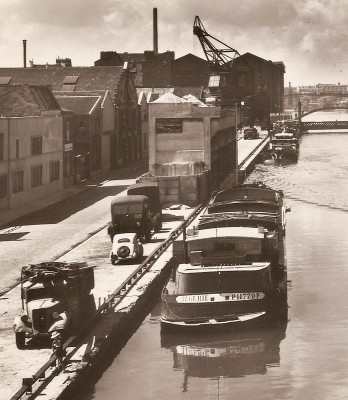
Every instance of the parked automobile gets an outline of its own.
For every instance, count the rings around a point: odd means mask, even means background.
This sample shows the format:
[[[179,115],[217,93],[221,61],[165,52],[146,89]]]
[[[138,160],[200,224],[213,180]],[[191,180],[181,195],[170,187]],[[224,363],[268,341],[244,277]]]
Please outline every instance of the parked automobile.
[[[248,128],[245,128],[243,132],[244,134],[244,140],[253,139],[258,139],[259,137],[259,133],[257,129],[258,128],[252,127]]]
[[[152,225],[155,232],[159,232],[162,228],[162,206],[160,200],[160,196],[159,187],[153,182],[140,182],[130,186],[127,191],[127,195],[143,195],[149,198],[149,202],[150,216],[152,221]]]
[[[138,234],[138,236],[141,240],[150,241],[152,232],[152,223],[150,214],[149,201],[148,197],[141,195],[129,195],[125,196],[116,196],[111,203],[111,221],[108,225],[107,230],[112,242],[115,235],[120,233],[133,232]]]
[[[110,259],[112,264],[115,265],[116,261],[130,259],[137,259],[143,256],[143,246],[140,242],[137,233],[122,233],[114,235],[112,245],[112,249],[110,253]]]

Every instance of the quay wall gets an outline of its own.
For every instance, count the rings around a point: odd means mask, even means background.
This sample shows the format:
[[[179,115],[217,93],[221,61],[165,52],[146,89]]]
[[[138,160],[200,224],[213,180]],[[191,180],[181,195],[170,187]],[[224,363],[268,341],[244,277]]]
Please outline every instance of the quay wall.
[[[239,165],[239,182],[243,182],[247,177],[253,170],[256,164],[259,163],[262,158],[263,152],[267,149],[269,144],[270,138],[267,136],[250,154],[250,155],[243,160]]]
[[[61,373],[52,373],[48,376],[49,382],[46,381],[44,391],[39,395],[43,400],[48,399],[66,400],[79,397],[87,382],[95,382],[112,362],[115,357],[138,327],[151,309],[174,265],[174,261],[171,246],[156,261],[145,275],[116,306],[110,307],[100,314],[87,329],[82,341],[83,345],[73,345],[67,349],[67,368]],[[269,139],[262,140],[239,165],[240,182],[242,182],[252,170],[266,147]],[[173,182],[178,181],[182,178],[186,179],[184,185],[191,191],[192,183],[190,175],[182,177],[164,177],[167,178],[156,182],[161,186],[165,181],[166,195],[174,195],[178,196],[169,200],[174,203],[185,203],[191,199],[179,196],[183,191],[175,193],[172,189],[176,187]],[[192,201],[200,201],[195,190],[195,196]],[[207,190],[208,186],[202,182],[200,184]],[[193,176],[196,181],[198,176]]]

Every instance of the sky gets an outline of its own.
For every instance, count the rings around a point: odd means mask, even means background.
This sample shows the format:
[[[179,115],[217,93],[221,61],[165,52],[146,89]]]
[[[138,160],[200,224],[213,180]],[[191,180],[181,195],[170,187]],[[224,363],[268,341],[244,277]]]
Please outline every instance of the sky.
[[[286,65],[285,86],[314,85],[318,83],[335,83],[348,84],[348,4],[348,0],[159,0],[0,0],[0,10],[3,17],[0,27],[0,67],[23,67],[23,39],[27,40],[27,66],[32,59],[36,64],[54,64],[57,57],[71,58],[73,66],[92,66],[100,57],[100,51],[111,51],[135,53],[142,53],[146,50],[153,50],[153,7],[158,9],[158,52],[175,51],[175,59],[189,53],[205,59],[201,45],[193,32],[194,18],[198,15],[208,33],[242,54],[249,52],[266,60],[281,61]]]

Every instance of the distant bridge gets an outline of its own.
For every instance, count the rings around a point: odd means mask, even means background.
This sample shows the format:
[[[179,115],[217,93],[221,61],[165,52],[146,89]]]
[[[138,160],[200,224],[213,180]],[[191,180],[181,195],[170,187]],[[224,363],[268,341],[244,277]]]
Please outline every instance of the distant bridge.
[[[313,113],[322,111],[337,110],[348,110],[348,106],[326,106],[326,107],[311,109],[310,111],[302,113],[302,117],[306,116]]]
[[[296,93],[289,93],[282,95],[285,97],[293,97],[298,98],[302,96],[303,97],[324,97],[328,96],[335,97],[346,97],[348,96],[348,92],[318,92],[320,93],[314,92],[310,92],[300,93],[294,92]]]
[[[321,122],[301,122],[301,129],[302,131],[313,130],[329,130],[333,129],[334,130],[341,129],[348,130],[348,121],[323,121]]]
[[[301,131],[312,130],[329,130],[333,129],[334,130],[341,129],[348,130],[348,121],[339,121],[335,121],[305,122],[301,121]],[[337,110],[348,110],[348,106],[334,106],[330,107],[326,107],[314,109],[301,115],[301,118],[313,113],[322,111]],[[347,118],[348,120],[348,113]]]

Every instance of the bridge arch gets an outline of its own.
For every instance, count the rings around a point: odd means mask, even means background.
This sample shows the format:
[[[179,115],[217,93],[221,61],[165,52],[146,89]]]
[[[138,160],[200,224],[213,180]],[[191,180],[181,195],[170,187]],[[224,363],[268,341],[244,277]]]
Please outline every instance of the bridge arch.
[[[316,108],[302,114],[301,117],[301,118],[316,112],[321,111],[338,110],[348,110],[348,105],[346,106],[334,106],[328,107],[328,106],[320,108]],[[298,119],[297,117],[296,119]]]

